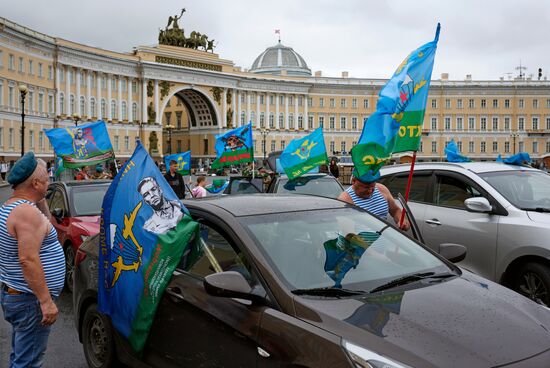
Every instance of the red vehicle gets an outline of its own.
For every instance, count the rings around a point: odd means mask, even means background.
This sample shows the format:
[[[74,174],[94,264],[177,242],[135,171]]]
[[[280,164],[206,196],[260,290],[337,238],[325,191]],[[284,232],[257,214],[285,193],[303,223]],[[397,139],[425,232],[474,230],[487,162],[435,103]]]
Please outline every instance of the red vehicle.
[[[75,255],[82,242],[89,237],[99,233],[99,223],[103,198],[111,182],[110,180],[90,180],[86,181],[78,181],[56,182],[50,184],[48,190],[46,197],[52,215],[51,222],[56,229],[58,234],[58,238],[64,250],[66,263],[66,286],[68,290],[72,292],[73,286],[73,276]]]

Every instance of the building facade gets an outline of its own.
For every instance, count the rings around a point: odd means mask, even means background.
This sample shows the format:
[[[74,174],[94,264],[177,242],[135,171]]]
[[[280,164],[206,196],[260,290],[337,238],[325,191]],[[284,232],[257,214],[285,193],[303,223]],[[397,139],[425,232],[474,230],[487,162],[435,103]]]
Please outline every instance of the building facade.
[[[53,159],[53,151],[42,129],[71,126],[100,119],[106,122],[116,156],[122,160],[131,156],[138,138],[155,158],[160,158],[163,154],[191,150],[194,158],[215,158],[215,136],[252,121],[254,127],[255,155],[258,159],[271,151],[284,149],[289,142],[322,126],[329,154],[347,154],[358,141],[365,119],[375,111],[378,93],[386,80],[349,78],[345,72],[338,78],[324,77],[318,72],[313,76],[304,59],[293,50],[280,43],[260,53],[249,71],[245,71],[214,53],[182,47],[163,45],[135,47],[130,53],[112,52],[49,36],[0,17],[0,157],[9,160],[20,157],[22,137],[25,150],[33,149],[40,158]],[[537,160],[550,151],[550,82],[525,78],[493,81],[451,80],[443,74],[440,79],[432,81],[424,122],[419,160],[443,160],[445,145],[453,138],[464,155],[476,160],[494,160],[500,153],[504,156],[524,150]],[[25,134],[21,136],[21,108],[19,87],[23,83],[29,88],[25,98]]]

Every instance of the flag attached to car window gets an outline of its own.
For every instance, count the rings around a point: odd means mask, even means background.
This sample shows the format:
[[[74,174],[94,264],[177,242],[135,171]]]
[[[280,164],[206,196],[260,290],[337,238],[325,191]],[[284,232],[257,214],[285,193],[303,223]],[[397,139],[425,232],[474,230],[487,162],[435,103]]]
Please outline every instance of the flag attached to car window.
[[[46,135],[49,139],[53,147],[56,154],[63,159],[63,164],[65,168],[78,168],[83,166],[94,165],[113,159],[115,157],[106,126],[102,120],[96,122],[63,128],[44,129]]]
[[[380,91],[376,111],[365,121],[362,133],[357,145],[352,150],[352,159],[360,176],[370,170],[377,171],[391,155],[393,152],[414,151],[418,150],[421,138],[423,120],[440,28],[438,24],[434,40],[416,49],[400,64],[392,77]]]
[[[176,171],[182,175],[190,175],[191,155],[191,151],[180,153],[164,156],[164,160],[166,168],[166,171],[169,171],[170,163],[171,159],[172,160],[176,161],[177,165]]]
[[[226,189],[229,183],[229,180],[223,179],[214,179],[212,184],[206,186],[205,188],[209,193],[214,194],[220,193]]]
[[[137,353],[143,349],[158,304],[175,268],[180,260],[184,250],[198,230],[198,224],[192,220],[187,210],[179,200],[142,145],[138,143],[133,155],[122,167],[110,186],[103,200],[100,239],[100,261],[98,297],[99,309],[102,313],[109,315],[115,328],[126,338]]]
[[[460,152],[456,143],[454,139],[450,141],[445,149],[446,157],[448,162],[470,162],[471,160],[467,157],[462,155]]]
[[[254,159],[254,151],[252,135],[252,124],[248,122],[248,124],[232,130],[220,135],[216,135],[216,141],[215,148],[217,153],[217,157],[211,166],[213,169],[217,169],[226,166],[243,163],[252,162]]]
[[[310,134],[302,138],[292,140],[282,153],[279,159],[282,168],[290,180],[294,179],[308,172],[322,164],[328,163],[328,159],[323,135],[322,128],[318,128]]]

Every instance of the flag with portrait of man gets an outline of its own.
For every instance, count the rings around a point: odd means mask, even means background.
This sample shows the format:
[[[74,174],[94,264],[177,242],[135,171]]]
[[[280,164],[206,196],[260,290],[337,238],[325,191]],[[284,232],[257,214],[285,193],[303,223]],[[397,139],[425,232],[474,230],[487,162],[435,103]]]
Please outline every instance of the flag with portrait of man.
[[[177,264],[193,236],[197,235],[198,225],[190,216],[142,145],[138,143],[133,155],[123,166],[111,184],[104,198],[102,212],[100,238],[100,263],[98,296],[99,310],[110,317],[115,328],[127,338],[135,351],[139,352],[143,349],[157,306]]]

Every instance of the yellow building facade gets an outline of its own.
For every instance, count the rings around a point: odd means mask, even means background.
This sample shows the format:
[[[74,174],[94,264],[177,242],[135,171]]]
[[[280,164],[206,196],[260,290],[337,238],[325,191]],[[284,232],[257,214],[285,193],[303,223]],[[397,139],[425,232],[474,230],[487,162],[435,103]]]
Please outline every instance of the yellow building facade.
[[[261,53],[249,71],[245,71],[215,53],[182,47],[163,45],[135,47],[130,53],[112,52],[49,36],[0,17],[0,158],[7,160],[17,159],[21,152],[21,111],[19,85],[26,84],[24,146],[46,160],[53,158],[53,151],[42,129],[73,126],[76,114],[80,124],[100,119],[106,122],[117,158],[125,159],[131,156],[138,138],[156,159],[164,154],[191,150],[194,160],[215,157],[215,136],[252,121],[254,127],[255,157],[260,158],[271,151],[284,149],[289,142],[322,126],[329,155],[348,153],[358,140],[366,118],[375,111],[378,93],[386,80],[350,78],[344,72],[340,78],[324,77],[318,72],[312,75],[304,60],[294,50],[279,43]],[[476,160],[494,160],[498,154],[507,155],[524,150],[537,160],[550,151],[550,82],[523,78],[514,80],[476,81],[468,77],[460,81],[443,76],[432,81],[426,112],[419,160],[443,160],[446,143],[454,139],[464,155]]]

